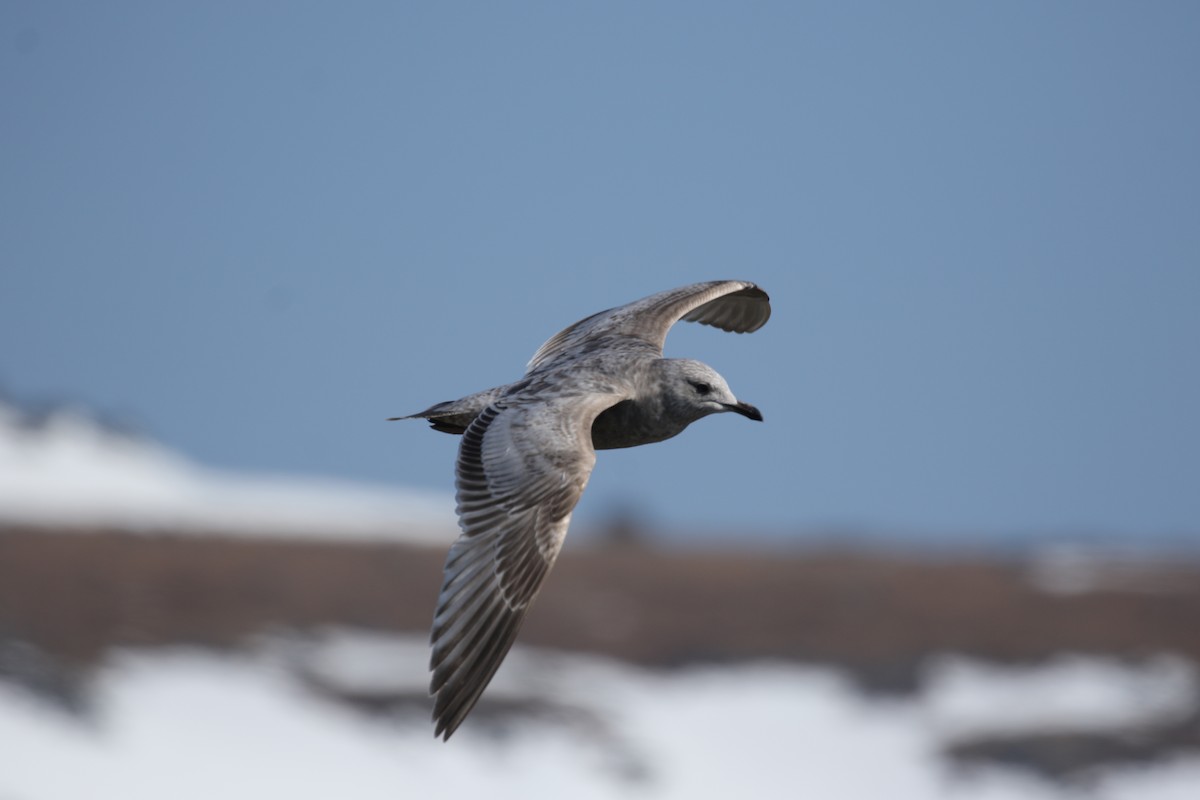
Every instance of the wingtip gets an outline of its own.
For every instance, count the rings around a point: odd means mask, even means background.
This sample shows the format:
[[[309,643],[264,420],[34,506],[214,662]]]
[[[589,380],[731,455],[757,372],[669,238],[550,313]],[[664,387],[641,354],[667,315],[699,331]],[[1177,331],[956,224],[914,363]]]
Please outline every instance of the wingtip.
[[[457,729],[458,725],[455,721],[448,719],[443,715],[440,717],[436,711],[432,718],[435,725],[434,736],[435,740],[440,739],[444,742],[448,742],[449,739]]]
[[[444,741],[448,740],[450,732],[446,730],[445,720],[440,717],[436,706],[430,718],[434,724],[434,740],[440,739]],[[436,703],[436,694],[433,697]]]

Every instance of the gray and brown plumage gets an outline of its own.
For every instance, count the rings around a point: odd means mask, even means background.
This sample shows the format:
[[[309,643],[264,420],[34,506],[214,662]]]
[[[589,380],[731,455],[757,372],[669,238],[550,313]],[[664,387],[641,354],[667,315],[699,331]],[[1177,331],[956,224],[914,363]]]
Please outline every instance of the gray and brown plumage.
[[[737,400],[720,374],[700,361],[663,358],[663,345],[671,325],[682,319],[741,334],[762,328],[771,314],[768,295],[751,282],[715,281],[680,287],[589,316],[553,336],[535,353],[520,381],[436,405],[402,419],[423,418],[436,430],[463,435],[456,466],[457,511],[462,532],[448,554],[432,630],[431,687],[437,736],[450,737],[478,700],[515,640],[521,623],[562,546],[572,512],[587,484],[598,450],[629,447],[666,440],[706,415],[730,411],[761,421],[757,408]]]

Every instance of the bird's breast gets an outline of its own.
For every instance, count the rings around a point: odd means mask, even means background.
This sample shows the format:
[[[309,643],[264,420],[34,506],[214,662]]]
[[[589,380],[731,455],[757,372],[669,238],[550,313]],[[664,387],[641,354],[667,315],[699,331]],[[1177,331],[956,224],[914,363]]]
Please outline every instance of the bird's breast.
[[[595,450],[626,448],[658,442],[671,438],[686,429],[686,423],[676,424],[664,417],[661,409],[650,403],[630,399],[622,401],[602,412],[594,421],[592,427],[592,443]]]

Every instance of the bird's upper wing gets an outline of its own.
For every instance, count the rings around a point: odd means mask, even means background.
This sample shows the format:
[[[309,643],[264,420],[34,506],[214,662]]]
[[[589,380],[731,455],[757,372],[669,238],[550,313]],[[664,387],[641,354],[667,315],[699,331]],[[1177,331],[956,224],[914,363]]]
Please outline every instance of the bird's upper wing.
[[[596,459],[589,435],[594,416],[623,397],[595,394],[532,399],[502,398],[482,411],[464,433],[456,466],[458,511],[462,534],[449,551],[432,630],[431,691],[435,697],[436,735],[450,736],[473,707],[513,643],[525,615],[562,545],[572,512],[585,487]]]
[[[753,283],[742,281],[715,281],[694,284],[659,293],[628,304],[594,314],[559,332],[540,347],[526,367],[531,371],[566,353],[585,347],[590,340],[623,337],[636,339],[656,347],[660,355],[669,329],[679,319],[713,326],[729,332],[744,333],[756,331],[768,321],[771,312],[768,294]]]

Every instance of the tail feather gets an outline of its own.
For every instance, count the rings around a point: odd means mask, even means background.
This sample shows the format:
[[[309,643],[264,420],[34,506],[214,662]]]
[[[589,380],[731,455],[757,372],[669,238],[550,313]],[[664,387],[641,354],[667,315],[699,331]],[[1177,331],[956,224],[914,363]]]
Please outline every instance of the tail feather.
[[[415,414],[390,418],[389,421],[413,419],[427,419],[432,429],[440,432],[461,435],[475,418],[481,412],[498,396],[503,392],[506,387],[498,387],[476,393],[457,400],[443,401]]]

